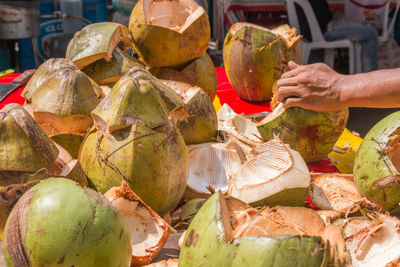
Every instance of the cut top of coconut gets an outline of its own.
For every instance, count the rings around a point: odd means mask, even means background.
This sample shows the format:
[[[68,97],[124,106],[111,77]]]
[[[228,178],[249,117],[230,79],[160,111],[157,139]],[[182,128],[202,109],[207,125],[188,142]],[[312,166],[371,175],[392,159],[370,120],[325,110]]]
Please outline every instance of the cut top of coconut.
[[[57,157],[59,152],[54,143],[43,131],[33,118],[18,104],[9,104],[3,108],[0,112],[0,171],[13,171],[36,172],[40,170],[49,168],[54,162]]]
[[[100,59],[104,59],[107,61],[111,60],[113,51],[117,45],[121,44],[122,48],[125,49],[132,47],[133,42],[132,37],[127,27],[121,24],[112,22],[102,22],[100,23],[89,24],[80,31],[78,31],[70,41],[67,48],[66,54],[66,58],[71,60],[80,69],[82,69],[94,62]]]
[[[308,168],[300,154],[284,144],[283,142],[276,138],[262,145],[256,147],[248,157],[247,163],[243,164],[235,176],[230,180],[229,191],[231,195],[247,203],[253,203],[264,199],[286,189],[293,188],[307,188],[310,184],[311,179]]]
[[[143,0],[143,9],[144,13],[147,23],[158,26],[170,29],[179,32],[183,32],[198,18],[205,13],[204,9],[200,6],[193,0],[179,0],[175,1],[167,0],[158,1],[152,0]]]
[[[147,264],[159,253],[171,232],[175,232],[164,219],[163,219],[140,199],[129,187],[127,183],[123,181],[121,187],[114,187],[105,193],[105,195],[112,203],[115,208],[122,213],[128,225],[131,232],[132,248],[132,265],[135,266]]]

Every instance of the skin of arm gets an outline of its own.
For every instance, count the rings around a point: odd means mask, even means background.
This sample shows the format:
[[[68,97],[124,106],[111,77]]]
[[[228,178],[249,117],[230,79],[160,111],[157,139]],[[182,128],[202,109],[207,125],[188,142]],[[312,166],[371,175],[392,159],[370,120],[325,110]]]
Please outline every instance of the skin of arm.
[[[283,104],[285,108],[296,106],[316,111],[328,111],[337,110],[346,107],[356,107],[389,108],[400,107],[400,69],[387,69],[353,75],[343,75],[336,72],[325,64],[319,63],[308,65],[299,65],[293,62],[289,62],[290,71],[283,74],[277,84],[277,100]]]

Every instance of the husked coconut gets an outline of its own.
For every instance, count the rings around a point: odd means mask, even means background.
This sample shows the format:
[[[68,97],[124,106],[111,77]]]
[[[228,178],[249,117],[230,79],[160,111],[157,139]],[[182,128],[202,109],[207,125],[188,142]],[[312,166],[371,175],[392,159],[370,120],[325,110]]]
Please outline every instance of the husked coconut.
[[[302,206],[306,199],[311,180],[307,166],[299,153],[293,150],[277,138],[255,147],[247,157],[247,161],[240,167],[238,171],[229,181],[229,186],[228,193],[232,196],[254,206],[258,206],[267,205],[271,206],[279,204],[279,205]]]
[[[358,191],[353,179],[353,175],[349,175],[336,173],[331,173],[327,174],[321,174],[313,178],[313,185],[310,194],[311,201],[319,208],[325,210],[333,210],[338,212],[341,214],[348,214],[357,212],[361,208],[368,207],[372,209],[374,205],[364,198],[361,195]]]
[[[255,209],[232,197],[224,196],[221,192],[217,192],[206,201],[192,221],[186,233],[181,250],[179,261],[179,266],[192,266],[193,262],[199,265],[222,266],[320,266],[332,264],[336,265],[349,263],[349,257],[346,251],[345,242],[340,229],[332,225],[326,225],[314,210],[298,207],[285,207],[279,206],[272,208]]]
[[[350,252],[352,259],[352,266],[356,267],[360,266],[364,267],[397,266],[400,264],[400,254],[398,249],[400,245],[400,236],[399,232],[400,224],[400,220],[394,217],[382,214],[377,214],[376,218],[372,220],[365,218],[351,218],[339,223],[342,228],[345,235],[346,246]]]
[[[151,68],[150,71],[153,75],[160,79],[167,80],[178,81],[187,83],[193,86],[197,86],[201,88],[205,91],[212,101],[213,101],[216,95],[217,85],[217,77],[214,65],[209,55],[206,53],[201,57],[194,60],[187,65],[182,67],[176,68],[169,67],[159,68]]]
[[[109,62],[112,58],[114,49],[119,46],[123,49],[131,48],[133,40],[128,28],[119,23],[109,22],[92,23],[88,25],[81,30],[75,33],[74,37],[69,42],[66,53],[66,58],[70,60],[80,69],[82,69],[98,60],[103,59]]]
[[[300,50],[299,45],[302,35],[297,35],[296,28],[291,28],[287,25],[283,25],[277,28],[272,30],[250,23],[236,23],[231,27],[224,40],[223,55],[226,73],[233,87],[240,97],[246,100],[257,102],[270,100],[272,96],[272,88],[274,84],[280,77],[283,72],[288,69],[287,65],[290,60],[299,61]]]
[[[338,111],[326,112],[316,112],[295,107],[287,109],[283,109],[272,112],[257,122],[253,122],[247,117],[236,113],[228,107],[222,107],[217,114],[219,122],[219,129],[223,130],[236,137],[253,146],[261,142],[270,140],[277,136],[286,144],[290,145],[291,148],[299,152],[307,163],[321,160],[324,157],[330,152],[343,131],[347,123],[349,113],[347,108]]]
[[[394,212],[400,211],[400,185],[399,181],[400,161],[400,112],[395,112],[378,122],[368,133],[363,140],[357,153],[354,165],[354,174],[357,187],[360,193],[376,204],[381,209],[385,211]]]
[[[177,125],[184,138],[187,145],[210,142],[216,139],[217,131],[218,127],[217,116],[214,106],[207,94],[199,87],[194,87],[188,84],[180,82],[163,80],[162,82],[174,90],[182,98],[189,113],[189,116],[184,120],[179,121]]]
[[[124,74],[128,72],[130,68],[137,66],[144,66],[139,60],[129,54],[118,47],[116,47],[112,53],[112,58],[108,61],[105,59],[101,59],[89,65],[82,69],[82,71],[96,82],[101,85],[114,83],[118,81]]]
[[[120,187],[113,187],[104,194],[112,204],[124,217],[130,230],[132,246],[132,266],[139,266],[149,264],[160,251],[164,245],[170,233],[175,231],[168,225],[168,223],[142,201],[130,188],[126,182],[122,182]]]
[[[211,195],[210,188],[224,192],[228,191],[229,178],[237,173],[241,166],[247,159],[241,159],[241,150],[238,154],[238,146],[234,141],[230,141],[227,143],[207,143],[188,146],[189,169],[189,173],[187,187],[184,195],[184,199],[192,199],[198,197],[208,197]]]
[[[176,66],[187,63],[190,61],[203,56],[207,49],[210,38],[210,29],[209,20],[206,11],[193,0],[164,0],[160,1],[154,0],[139,0],[132,11],[129,23],[129,28],[132,33],[135,49],[141,58],[148,66],[153,67]]]
[[[103,193],[112,187],[120,184],[121,180],[125,180],[134,191],[156,212],[163,214],[174,209],[178,204],[183,195],[186,186],[188,173],[188,163],[186,146],[182,137],[174,122],[175,117],[181,114],[177,110],[187,111],[184,107],[183,101],[173,91],[147,72],[141,69],[133,69],[117,82],[110,93],[91,114],[94,120],[94,126],[86,136],[82,144],[78,157],[84,171],[94,188]]]

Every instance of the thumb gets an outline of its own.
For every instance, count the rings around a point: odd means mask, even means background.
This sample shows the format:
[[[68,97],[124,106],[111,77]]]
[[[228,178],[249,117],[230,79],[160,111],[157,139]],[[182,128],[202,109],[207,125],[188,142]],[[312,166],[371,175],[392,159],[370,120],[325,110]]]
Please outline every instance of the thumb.
[[[293,61],[289,61],[288,65],[291,70],[298,68],[300,65],[296,63]]]

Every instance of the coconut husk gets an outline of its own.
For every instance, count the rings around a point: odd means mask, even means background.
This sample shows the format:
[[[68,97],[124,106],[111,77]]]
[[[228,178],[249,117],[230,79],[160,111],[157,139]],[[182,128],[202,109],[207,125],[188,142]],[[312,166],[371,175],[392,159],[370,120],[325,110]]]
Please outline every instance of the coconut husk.
[[[218,127],[217,116],[214,106],[207,94],[199,87],[193,87],[190,85],[185,83],[173,81],[162,80],[162,82],[171,88],[181,96],[190,115],[184,120],[179,121],[177,125],[187,145],[209,142],[216,140],[217,131]]]
[[[123,76],[114,86],[112,91],[92,113],[94,121],[94,126],[82,143],[78,158],[84,170],[92,185],[100,192],[105,192],[112,187],[120,184],[121,180],[125,180],[142,199],[146,203],[154,210],[161,214],[173,210],[179,202],[186,186],[188,171],[188,166],[186,146],[182,137],[173,120],[171,113],[184,103],[172,90],[157,80],[146,71],[139,69],[133,69],[127,74]],[[171,93],[172,97],[169,102],[172,111],[163,99]],[[161,84],[160,89],[156,84]],[[154,192],[158,192],[155,197]]]
[[[304,161],[298,152],[293,150],[277,138],[276,138],[254,148],[247,156],[247,160],[240,168],[237,173],[230,178],[228,193],[232,196],[254,206],[272,205],[303,206],[306,199],[311,180],[308,168]]]
[[[215,67],[209,55],[206,53],[201,57],[194,60],[187,65],[183,67],[179,68],[172,68],[168,67],[162,68],[151,68],[150,71],[153,75],[160,79],[164,80],[177,81],[186,83],[192,86],[197,86],[203,89],[211,99],[212,102],[216,96],[217,84],[217,78],[216,74]]]
[[[129,27],[134,41],[134,46],[142,61],[151,67],[177,66],[189,62],[204,55],[207,49],[210,38],[210,26],[208,16],[204,9],[193,0],[162,1],[146,0],[139,0],[132,11],[129,23]]]
[[[168,238],[169,234],[175,232],[173,228],[161,217],[142,201],[130,188],[126,182],[122,182],[121,187],[114,187],[105,193],[105,195],[111,202],[116,209],[121,212],[129,226],[131,232],[132,252],[132,259],[131,266],[139,266],[149,264],[161,250]]]
[[[55,135],[51,137],[51,139],[66,150],[67,150],[70,155],[73,157],[71,158],[77,159],[78,154],[80,146],[84,138],[82,135],[68,134],[58,134],[60,135]]]
[[[139,60],[132,56],[127,53],[117,46],[112,53],[112,58],[108,61],[104,59],[101,59],[89,65],[82,70],[85,74],[91,78],[97,83],[101,85],[112,84],[116,82],[126,73],[133,67],[138,66],[145,66]]]
[[[0,171],[11,171],[32,172],[34,173],[44,168],[45,169],[49,168],[54,162],[59,152],[55,145],[34,120],[23,108],[23,107],[17,104],[9,104],[0,111],[0,145],[1,149],[0,154]]]
[[[240,97],[248,101],[258,102],[270,100],[272,96],[272,88],[274,84],[280,77],[282,73],[288,70],[287,64],[291,60],[295,61],[300,59],[298,49],[301,38],[301,35],[297,35],[296,29],[285,25],[280,26],[276,29],[272,30],[250,23],[235,23],[230,29],[225,38],[224,42],[223,53],[225,69],[230,82]]]
[[[189,266],[194,262],[200,265],[233,266],[237,265],[256,266],[319,266],[332,264],[336,266],[350,263],[343,236],[340,229],[336,226],[325,224],[319,216],[312,210],[300,207],[285,207],[279,206],[272,208],[255,209],[232,197],[224,196],[221,192],[217,192],[207,200],[192,221],[187,231],[180,254],[179,262],[180,266]]]
[[[84,135],[88,129],[92,126],[93,122],[90,113],[98,104],[100,100],[90,81],[85,74],[77,70],[64,69],[50,76],[32,95],[32,104],[33,114],[35,118],[49,136],[52,136],[65,133],[81,135]]]
[[[112,58],[112,53],[119,44],[122,49],[126,49],[132,47],[132,38],[128,28],[119,23],[109,22],[92,23],[88,25],[81,30],[75,33],[74,37],[69,42],[66,53],[66,58],[71,60],[79,69],[83,69],[98,60],[103,59],[109,62]]]

